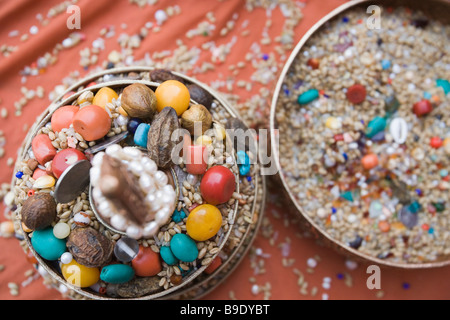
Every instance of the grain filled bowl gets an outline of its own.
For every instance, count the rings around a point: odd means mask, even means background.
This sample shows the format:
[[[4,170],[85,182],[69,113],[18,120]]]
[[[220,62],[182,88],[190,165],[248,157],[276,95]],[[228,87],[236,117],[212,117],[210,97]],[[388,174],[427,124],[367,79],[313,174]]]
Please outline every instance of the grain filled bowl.
[[[17,163],[13,183],[16,229],[24,234],[23,247],[37,258],[39,269],[44,269],[53,285],[73,298],[106,299],[157,299],[184,287],[201,274],[215,261],[217,268],[219,254],[224,246],[229,247],[230,234],[238,235],[233,229],[238,211],[251,211],[244,207],[246,200],[252,202],[260,179],[258,169],[254,166],[241,177],[233,147],[221,150],[220,145],[232,145],[224,132],[228,120],[237,116],[226,102],[205,86],[187,77],[164,70],[141,67],[107,71],[89,77],[76,84],[50,106],[33,127],[23,145]],[[170,103],[174,108],[158,107],[159,88],[173,83],[177,90],[170,92],[168,99],[177,94],[179,88],[189,92],[187,110],[201,110],[202,130],[200,136],[190,135],[190,122],[198,113],[185,118],[178,108],[177,101]],[[177,126],[188,130],[181,137],[181,150],[189,150],[174,164],[167,161],[170,149],[175,149],[167,138]],[[79,112],[92,109],[102,115],[109,127],[100,133],[102,118],[93,125],[87,119],[80,121]],[[197,149],[207,155],[199,162],[189,163],[187,155],[193,155]],[[75,108],[72,124],[55,131],[59,119],[67,120]],[[222,183],[212,186],[208,184],[208,172],[222,178]],[[255,182],[254,188],[240,188],[242,179]],[[133,97],[133,91],[135,87],[140,91]],[[202,107],[196,102],[203,98]]]
[[[271,110],[271,139],[280,143],[272,143],[281,182],[305,222],[328,244],[350,256],[381,265],[405,268],[426,268],[450,265],[450,212],[449,203],[450,125],[448,118],[450,107],[450,89],[449,22],[450,4],[444,1],[352,1],[336,9],[317,23],[299,42],[285,66],[276,87]]]

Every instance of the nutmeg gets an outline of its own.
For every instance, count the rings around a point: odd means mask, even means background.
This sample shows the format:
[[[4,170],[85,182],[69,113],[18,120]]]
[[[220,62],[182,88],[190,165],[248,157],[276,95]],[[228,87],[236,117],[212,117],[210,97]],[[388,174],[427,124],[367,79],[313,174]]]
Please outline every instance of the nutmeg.
[[[154,91],[145,85],[140,83],[134,83],[134,84],[127,86],[123,91],[121,99],[121,106],[127,113],[131,117],[135,117],[145,119],[151,119],[157,111],[156,104],[156,97]]]
[[[32,230],[40,230],[50,226],[55,219],[57,214],[56,206],[56,202],[52,196],[48,193],[36,193],[35,195],[28,198],[24,203],[21,212],[22,220],[26,227]]]
[[[209,110],[211,107],[213,100],[213,96],[207,91],[199,86],[195,84],[188,84],[187,87],[190,94],[190,98],[197,103],[202,105],[206,107]]]
[[[69,251],[77,262],[88,267],[101,267],[108,263],[111,260],[114,246],[111,240],[95,229],[91,227],[76,228],[71,232],[66,245]]]
[[[193,135],[199,135],[203,134],[206,130],[210,129],[212,124],[212,115],[205,106],[199,104],[193,105],[181,115],[181,126],[189,131]],[[195,122],[201,122],[201,132],[194,132],[195,126]]]

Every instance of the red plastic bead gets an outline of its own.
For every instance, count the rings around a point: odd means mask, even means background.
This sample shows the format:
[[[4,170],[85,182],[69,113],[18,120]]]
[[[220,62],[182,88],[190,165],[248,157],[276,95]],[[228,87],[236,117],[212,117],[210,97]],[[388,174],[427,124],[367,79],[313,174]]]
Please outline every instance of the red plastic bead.
[[[222,260],[221,257],[217,256],[204,271],[205,271],[206,274],[211,274],[222,264]]]
[[[355,84],[347,89],[347,91],[346,96],[349,101],[354,104],[358,104],[364,101],[366,97],[366,90],[364,86],[360,84]]]
[[[413,105],[413,111],[416,116],[420,117],[429,113],[433,110],[433,108],[431,102],[425,99],[418,102]]]
[[[436,149],[440,148],[443,144],[443,140],[439,137],[432,137],[430,140],[430,145],[431,147]]]
[[[316,69],[319,68],[320,62],[317,58],[311,58],[307,61],[307,65],[311,67],[312,69]]]
[[[161,263],[159,258],[159,254],[155,253],[151,248],[147,247],[140,246],[139,251],[135,258],[132,261],[132,266],[137,276],[147,277],[156,275],[160,272],[162,268]]]
[[[207,203],[215,205],[224,203],[228,201],[231,197],[234,191],[236,186],[235,177],[231,170],[221,165],[217,165],[207,170],[205,174],[202,179],[200,186],[201,193],[203,197]]]
[[[344,139],[343,134],[337,134],[335,135],[334,136],[334,140],[337,141],[343,141]]]
[[[52,162],[52,171],[55,177],[59,178],[66,169],[73,164],[81,160],[86,160],[86,156],[80,151],[76,149],[71,148],[67,148],[58,152],[54,158]]]
[[[34,196],[35,192],[35,190],[31,189],[27,192],[28,197]]]

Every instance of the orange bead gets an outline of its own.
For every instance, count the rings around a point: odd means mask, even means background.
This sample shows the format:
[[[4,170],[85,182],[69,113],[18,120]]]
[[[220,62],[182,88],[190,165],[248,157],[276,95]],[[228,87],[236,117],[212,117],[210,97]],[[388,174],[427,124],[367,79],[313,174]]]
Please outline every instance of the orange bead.
[[[36,168],[32,176],[33,179],[36,180],[41,177],[48,174],[47,173],[45,170],[38,168]]]
[[[93,99],[92,104],[95,105],[105,108],[106,104],[112,102],[112,99],[118,99],[118,94],[112,89],[108,87],[103,87],[96,93]]]
[[[222,215],[219,209],[212,205],[208,204],[204,204],[197,207],[191,211],[186,221],[186,229],[189,236],[193,239],[199,241],[203,241],[207,240],[216,235],[220,228],[222,224]]]
[[[376,154],[368,154],[361,159],[362,167],[363,165],[364,169],[369,170],[377,166],[378,164],[378,158]]]
[[[69,128],[72,123],[74,117],[76,113],[80,110],[78,106],[67,105],[57,109],[53,114],[51,120],[52,130],[55,132],[61,132],[61,130],[65,128]]]
[[[390,224],[386,221],[380,221],[378,224],[379,229],[383,232],[388,232],[390,229]]]
[[[111,119],[108,113],[101,107],[95,105],[91,105],[82,108],[75,116],[73,122],[73,126],[76,132],[77,132],[87,141],[94,141],[103,138],[109,131],[111,127]]]
[[[174,108],[179,116],[187,110],[189,106],[190,100],[190,95],[189,91],[186,86],[182,83],[176,80],[167,80],[159,85],[155,91],[155,95],[157,100],[157,109],[160,113],[164,108],[168,106]]]
[[[40,134],[36,136],[35,136],[32,141],[32,150],[35,157],[39,164],[43,165],[49,161],[53,159],[57,152],[50,139],[47,134]]]
[[[133,258],[132,262],[132,266],[134,270],[136,275],[143,277],[153,276],[159,273],[162,269],[160,258],[159,254],[155,253],[151,248],[147,247],[140,246],[139,251],[135,258]]]
[[[208,266],[205,270],[204,270],[206,274],[212,274],[222,263],[222,261],[221,257],[217,256]]]
[[[120,108],[119,106],[118,111],[122,116],[128,117],[128,113],[121,107]]]

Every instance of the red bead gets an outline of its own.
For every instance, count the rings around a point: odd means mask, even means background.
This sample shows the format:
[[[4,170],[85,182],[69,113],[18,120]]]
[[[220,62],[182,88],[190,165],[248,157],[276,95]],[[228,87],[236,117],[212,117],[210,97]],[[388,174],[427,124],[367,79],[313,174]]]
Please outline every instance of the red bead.
[[[224,203],[228,201],[231,197],[234,191],[236,186],[235,177],[231,170],[221,165],[217,165],[208,169],[202,179],[200,186],[201,193],[203,197],[207,203],[215,205]]]
[[[433,108],[431,102],[428,100],[425,99],[418,102],[413,105],[413,111],[416,116],[420,117],[429,113],[433,110]]]
[[[428,231],[430,227],[429,226],[428,224],[422,224],[421,228],[425,231]]]
[[[27,192],[28,197],[34,196],[35,192],[35,190],[31,189]]]
[[[355,84],[347,89],[347,91],[346,96],[349,101],[354,104],[358,104],[364,101],[366,97],[366,90],[364,86],[359,84]]]
[[[201,175],[205,173],[207,169],[207,162],[208,156],[207,149],[205,145],[191,145],[187,147],[186,164],[186,171],[191,174]]]
[[[307,61],[307,65],[311,67],[312,69],[316,69],[319,68],[320,62],[317,58],[311,58]]]
[[[55,177],[59,178],[66,169],[73,164],[81,160],[86,160],[86,156],[80,151],[76,149],[71,148],[67,148],[57,153],[52,162],[52,171]]]
[[[42,165],[53,159],[57,152],[50,139],[47,134],[40,134],[36,136],[35,136],[32,141],[32,150],[37,161]]]
[[[162,269],[161,263],[159,258],[159,254],[155,253],[151,248],[147,247],[140,246],[138,254],[136,256],[132,261],[132,266],[137,276],[145,277],[157,275]]]
[[[440,148],[443,144],[443,140],[439,137],[432,137],[430,140],[430,145],[431,147],[436,149]]]
[[[337,141],[342,141],[344,140],[343,135],[344,134],[338,134],[334,135],[334,140]]]
[[[222,264],[222,260],[218,255],[208,266],[205,270],[205,273],[207,274],[211,274]]]

